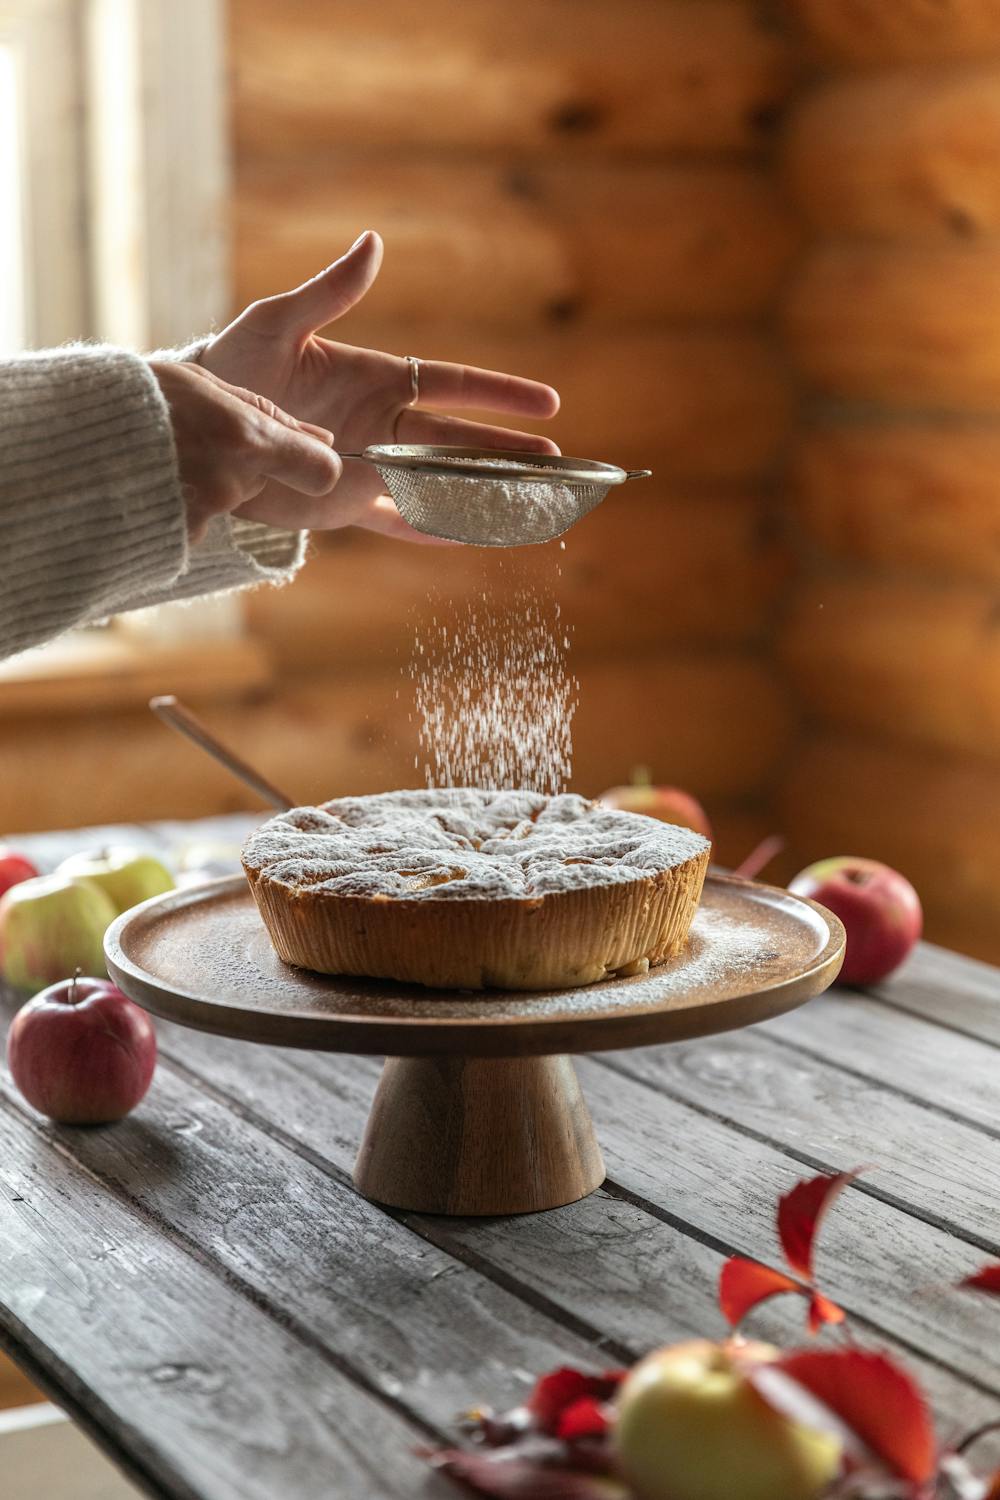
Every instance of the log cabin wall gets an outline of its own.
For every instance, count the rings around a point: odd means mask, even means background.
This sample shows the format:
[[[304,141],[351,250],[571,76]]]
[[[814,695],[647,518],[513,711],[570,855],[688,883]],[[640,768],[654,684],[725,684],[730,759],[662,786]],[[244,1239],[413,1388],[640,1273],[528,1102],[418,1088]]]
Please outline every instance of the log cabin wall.
[[[499,564],[495,554],[430,554],[355,533],[324,543],[293,589],[252,597],[251,623],[281,664],[283,690],[258,714],[256,738],[275,773],[312,796],[419,782],[412,729],[395,696],[432,577],[439,599],[516,588],[527,576],[554,592],[575,632],[572,665],[581,682],[573,785],[592,794],[646,764],[657,779],[691,786],[717,817],[724,857],[739,857],[762,826],[759,815],[785,760],[791,725],[786,694],[764,646],[788,561],[774,530],[773,474],[789,438],[792,402],[771,319],[797,233],[769,164],[777,117],[794,81],[789,43],[757,5],[738,0],[425,0],[382,3],[231,0],[235,281],[238,306],[311,275],[371,224],[388,242],[384,271],[365,304],[342,325],[347,340],[517,370],[555,383],[564,405],[551,431],[566,451],[654,469],[655,479],[616,493],[566,540]]]
[[[810,237],[782,301],[783,338],[807,398],[792,467],[789,507],[800,538],[800,567],[778,640],[779,657],[807,723],[805,740],[782,790],[784,822],[800,860],[844,849],[875,854],[907,871],[924,896],[931,936],[997,961],[1000,952],[1000,7],[986,0],[788,0],[787,10],[812,73],[784,128],[783,175]]]

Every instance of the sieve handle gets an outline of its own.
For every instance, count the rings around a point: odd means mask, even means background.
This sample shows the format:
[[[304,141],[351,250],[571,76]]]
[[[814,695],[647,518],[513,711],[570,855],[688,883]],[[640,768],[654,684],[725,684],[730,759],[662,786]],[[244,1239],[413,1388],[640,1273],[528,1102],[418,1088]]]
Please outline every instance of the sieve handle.
[[[629,480],[652,476],[652,471],[647,469],[639,469],[641,470],[625,471],[625,479]]]

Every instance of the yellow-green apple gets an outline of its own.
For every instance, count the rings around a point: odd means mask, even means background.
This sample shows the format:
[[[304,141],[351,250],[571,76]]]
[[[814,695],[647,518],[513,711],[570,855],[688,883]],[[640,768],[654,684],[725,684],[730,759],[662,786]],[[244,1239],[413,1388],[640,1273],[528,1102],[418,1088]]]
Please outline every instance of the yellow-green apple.
[[[712,828],[705,810],[694,796],[677,787],[653,785],[647,768],[636,768],[630,784],[613,787],[601,794],[597,800],[600,804],[623,811],[638,813],[689,828],[711,839]]]
[[[20,989],[37,989],[65,977],[76,969],[101,973],[104,969],[103,941],[105,930],[118,913],[109,896],[93,882],[77,881],[59,873],[37,877],[15,885],[0,898],[0,972],[8,983]]]
[[[156,1063],[156,1036],[150,1017],[107,979],[78,977],[52,985],[29,1001],[16,1015],[8,1032],[7,1055],[12,1078],[29,1104],[52,1120],[68,1124],[101,1124],[121,1119],[135,1107],[148,1090]]]
[[[34,864],[24,856],[5,846],[0,845],[0,897],[13,886],[36,876],[40,873]]]
[[[920,938],[923,924],[922,906],[916,891],[904,876],[883,863],[859,857],[843,856],[820,861],[804,869],[788,886],[791,893],[809,897],[833,912],[843,922],[847,936],[846,953],[838,982],[851,985],[870,985],[886,977],[904,961]]]
[[[746,1375],[749,1364],[773,1361],[780,1352],[768,1345],[693,1340],[655,1351],[632,1369],[619,1392],[615,1441],[621,1468],[639,1500],[797,1500],[815,1500],[840,1470],[842,1447],[839,1437],[789,1419],[766,1401]]]
[[[125,846],[116,846],[90,853],[81,853],[68,857],[58,868],[58,873],[80,880],[86,880],[101,888],[112,901],[117,914],[149,898],[174,888],[174,879],[164,864],[156,857]]]

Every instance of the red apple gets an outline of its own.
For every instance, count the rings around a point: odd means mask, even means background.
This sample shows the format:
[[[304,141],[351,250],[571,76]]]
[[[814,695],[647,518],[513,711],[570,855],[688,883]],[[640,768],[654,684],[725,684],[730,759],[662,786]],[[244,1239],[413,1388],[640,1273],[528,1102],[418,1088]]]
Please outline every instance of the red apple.
[[[152,1080],[156,1059],[156,1034],[149,1016],[108,980],[80,976],[57,983],[35,996],[16,1014],[8,1035],[7,1059],[14,1082],[30,1105],[53,1120],[67,1124],[97,1124],[118,1121],[141,1101]]]
[[[809,897],[837,915],[843,923],[848,937],[845,958],[839,981],[849,985],[871,985],[887,977],[904,961],[920,938],[923,924],[922,907],[916,891],[904,876],[883,863],[861,857],[843,856],[822,860],[804,869],[787,887],[794,894]]]
[[[630,1371],[619,1392],[615,1440],[620,1466],[637,1500],[796,1500],[817,1500],[841,1469],[842,1444],[838,1437],[789,1418],[766,1401],[747,1377],[746,1367],[775,1359],[779,1352],[771,1346],[751,1343],[719,1344],[697,1339],[655,1351]]]
[[[634,770],[631,784],[614,787],[602,793],[596,800],[602,805],[619,810],[637,813],[689,828],[711,839],[712,828],[705,810],[694,796],[677,787],[652,785],[645,767]]]
[[[31,861],[4,845],[0,845],[0,897],[12,887],[26,880],[38,876],[39,871]]]

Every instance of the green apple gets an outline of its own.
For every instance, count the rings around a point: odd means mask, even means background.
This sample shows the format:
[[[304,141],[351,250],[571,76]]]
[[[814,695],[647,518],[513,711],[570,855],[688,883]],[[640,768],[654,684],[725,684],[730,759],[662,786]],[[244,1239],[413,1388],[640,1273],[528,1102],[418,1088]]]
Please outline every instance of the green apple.
[[[72,855],[58,867],[58,873],[94,884],[108,896],[118,914],[149,898],[174,888],[174,880],[164,864],[156,857],[126,846],[116,846],[94,852]]]
[[[836,1436],[796,1423],[770,1406],[747,1378],[741,1363],[773,1360],[779,1352],[765,1344],[740,1344],[736,1355],[733,1347],[704,1340],[693,1340],[654,1352],[629,1373],[619,1393],[616,1443],[621,1467],[639,1500],[767,1500],[815,1500],[840,1470],[842,1444]]]
[[[38,990],[81,970],[86,975],[101,976],[106,972],[103,945],[104,932],[118,914],[109,896],[95,884],[56,874],[28,879],[9,889],[0,901],[0,972],[8,983],[18,988]]]

